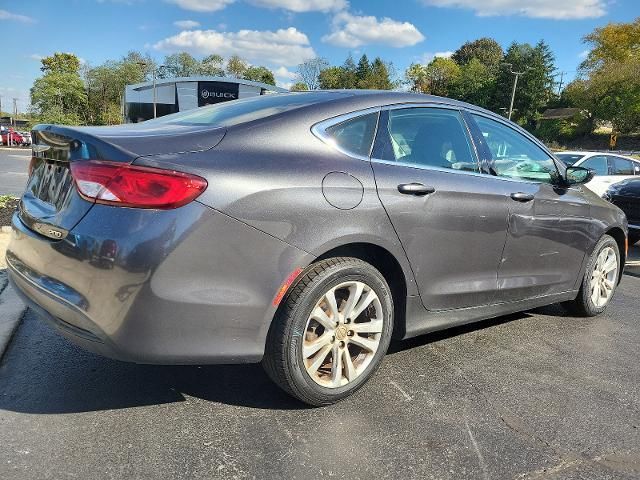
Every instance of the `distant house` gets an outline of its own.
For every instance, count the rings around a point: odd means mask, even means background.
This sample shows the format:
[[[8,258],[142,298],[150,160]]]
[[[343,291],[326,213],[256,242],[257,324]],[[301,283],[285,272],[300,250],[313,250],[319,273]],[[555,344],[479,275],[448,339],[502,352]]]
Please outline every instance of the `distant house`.
[[[550,120],[567,119],[571,118],[580,113],[581,110],[578,108],[552,108],[544,111],[542,115],[541,120]]]

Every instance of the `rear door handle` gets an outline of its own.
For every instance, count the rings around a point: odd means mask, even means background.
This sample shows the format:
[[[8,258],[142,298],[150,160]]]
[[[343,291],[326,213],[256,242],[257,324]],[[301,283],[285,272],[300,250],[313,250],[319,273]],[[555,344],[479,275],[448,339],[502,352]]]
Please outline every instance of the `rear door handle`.
[[[533,200],[535,195],[531,194],[522,192],[515,192],[510,195],[513,200],[521,202],[528,202]]]
[[[398,185],[398,190],[400,193],[419,196],[422,196],[436,192],[434,186],[428,186],[421,183],[408,183]]]

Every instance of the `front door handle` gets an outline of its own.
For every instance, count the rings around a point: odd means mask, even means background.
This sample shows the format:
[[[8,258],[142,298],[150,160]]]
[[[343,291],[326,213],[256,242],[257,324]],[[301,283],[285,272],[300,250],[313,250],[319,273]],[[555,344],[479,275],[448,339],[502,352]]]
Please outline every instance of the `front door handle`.
[[[398,190],[400,193],[419,196],[422,196],[436,192],[434,186],[428,186],[421,183],[408,183],[398,185]]]
[[[528,202],[533,200],[535,195],[531,194],[522,192],[515,192],[510,195],[513,200],[521,202]]]

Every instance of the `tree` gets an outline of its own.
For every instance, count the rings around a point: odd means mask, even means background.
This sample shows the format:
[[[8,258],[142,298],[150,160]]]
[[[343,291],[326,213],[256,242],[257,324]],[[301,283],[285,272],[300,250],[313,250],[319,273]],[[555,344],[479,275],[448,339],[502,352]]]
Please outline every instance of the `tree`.
[[[491,100],[494,95],[496,84],[496,76],[491,67],[484,64],[477,58],[473,57],[469,62],[461,66],[459,75],[456,82],[452,87],[449,93],[453,98],[486,108],[489,108]]]
[[[251,66],[244,71],[243,78],[249,80],[260,82],[272,85],[275,85],[275,81],[274,74],[270,70],[265,67],[261,66]]]
[[[367,88],[363,85],[368,81],[371,74],[371,66],[369,62],[366,54],[363,54],[360,59],[357,65],[356,72],[357,84],[358,88]]]
[[[319,87],[322,89],[338,89],[345,88],[344,77],[344,71],[342,67],[335,66],[329,67],[321,71],[318,78],[319,82]],[[309,85],[305,83],[305,85]]]
[[[455,85],[460,75],[460,68],[452,58],[436,57],[427,65],[424,72],[428,86],[428,93],[440,96],[449,96],[450,92],[454,91]]]
[[[328,67],[328,63],[324,58],[316,57],[298,65],[297,69],[297,73],[301,80],[301,82],[305,84],[308,90],[314,90],[320,87],[320,82],[319,77],[321,72]]]
[[[158,75],[160,78],[187,77],[196,75],[200,72],[201,64],[191,54],[184,52],[167,55],[164,60],[164,67],[163,71],[160,71]]]
[[[429,93],[429,84],[426,75],[425,68],[422,64],[412,63],[405,72],[405,83],[409,85],[410,91],[417,93]]]
[[[502,48],[494,39],[484,37],[473,41],[465,43],[454,52],[451,58],[460,66],[464,66],[468,64],[474,59],[484,66],[489,69],[495,69],[501,62],[504,54]]]
[[[244,74],[248,67],[248,65],[240,56],[234,55],[228,59],[226,69],[227,74],[232,77],[238,78],[242,78]]]
[[[615,131],[623,133],[640,131],[640,17],[629,23],[611,24],[595,30],[584,38],[584,42],[593,46],[581,66],[578,79],[569,85],[564,94],[572,106],[580,108],[587,112],[591,129],[600,121],[610,121]]]
[[[549,47],[541,40],[534,48],[529,44],[512,43],[505,54],[504,61],[511,66],[506,65],[501,68],[498,74],[494,98],[491,103],[492,110],[497,111],[502,108],[509,108],[514,77],[511,71],[524,72],[519,79],[514,104],[514,118],[521,124],[531,129],[535,128],[536,122],[542,110],[554,96],[553,88],[554,84],[553,73],[555,69],[554,62],[554,57]]]
[[[148,56],[143,56],[138,52],[132,51],[117,61],[110,60],[96,67],[86,66],[83,73],[88,102],[86,117],[87,123],[96,125],[115,124],[122,122],[122,108],[123,94],[126,86],[141,82],[152,77],[152,73],[156,66],[154,61]]]
[[[290,91],[296,92],[297,91],[299,92],[304,91],[308,91],[308,88],[306,83],[302,82],[296,82],[291,86]]]
[[[359,79],[358,86],[364,89],[390,90],[395,87],[395,83],[391,79],[392,64],[386,64],[380,57],[376,57],[369,67],[369,71],[364,78]]]
[[[56,52],[52,56],[46,57],[41,60],[42,65],[40,69],[44,74],[53,73],[64,73],[77,74],[80,68],[80,60],[76,55],[69,53],[65,53]]]
[[[41,122],[50,123],[79,124],[83,122],[87,104],[87,98],[83,83],[79,73],[80,61],[75,55],[66,53],[57,53],[52,56],[42,59],[42,70],[45,74],[36,80],[31,89],[31,102],[33,111],[39,116]]]
[[[224,68],[223,69],[224,60],[222,56],[215,54],[205,57],[201,62],[199,68],[199,72],[201,75],[214,76],[219,76],[221,77],[225,75]]]
[[[597,28],[591,33],[584,37],[583,41],[592,47],[581,66],[582,72],[588,72],[605,68],[608,63],[615,62],[623,62],[637,58],[640,54],[640,16],[632,22],[628,23],[611,23],[603,27]]]

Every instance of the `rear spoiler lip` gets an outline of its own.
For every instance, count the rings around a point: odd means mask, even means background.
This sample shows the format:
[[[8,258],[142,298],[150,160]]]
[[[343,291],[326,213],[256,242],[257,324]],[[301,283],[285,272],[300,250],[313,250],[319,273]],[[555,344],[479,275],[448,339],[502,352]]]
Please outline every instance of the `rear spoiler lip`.
[[[145,156],[186,153],[205,151],[213,148],[221,142],[226,133],[227,128],[219,126],[189,126],[165,124],[158,128],[148,128],[143,124],[128,124],[110,127],[75,127],[60,125],[40,124],[33,128],[33,132],[49,132],[92,144],[105,150],[104,158],[117,161],[132,161],[139,157]],[[34,153],[41,148],[35,143]]]

